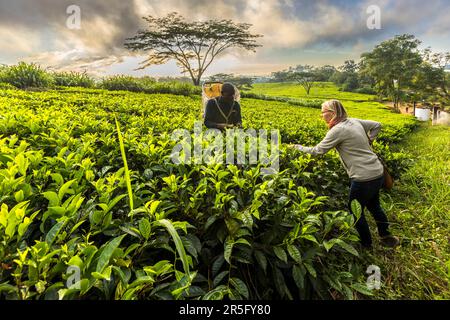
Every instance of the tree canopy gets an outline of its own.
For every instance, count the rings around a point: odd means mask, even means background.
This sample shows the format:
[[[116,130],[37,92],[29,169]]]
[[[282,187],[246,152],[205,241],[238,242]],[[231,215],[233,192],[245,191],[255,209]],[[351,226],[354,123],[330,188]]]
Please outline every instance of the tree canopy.
[[[254,77],[246,76],[236,76],[233,74],[218,73],[220,74],[216,74],[209,77],[209,81],[214,81],[229,82],[236,86],[239,90],[243,91],[252,89],[253,87],[253,83],[255,79]]]
[[[289,78],[295,81],[303,87],[308,95],[310,94],[310,91],[315,84],[315,83],[318,79],[317,75],[313,66],[307,65],[296,69],[291,72]]]
[[[376,46],[372,52],[361,54],[362,59],[360,64],[362,73],[371,76],[375,81],[375,87],[379,93],[391,97],[397,110],[405,89],[411,86],[414,78],[422,62],[422,57],[417,47],[422,43],[412,35],[404,35],[400,35],[383,42]]]
[[[199,85],[202,75],[214,60],[218,56],[228,49],[233,48],[238,48],[254,52],[256,48],[262,46],[257,43],[256,39],[263,36],[258,34],[253,34],[249,32],[251,24],[245,23],[236,23],[231,20],[186,21],[184,17],[175,12],[173,12],[164,17],[157,17],[149,16],[142,18],[148,22],[148,29],[138,31],[137,35],[126,40],[125,47],[131,50],[148,52],[148,58],[142,62],[140,70],[152,65],[163,64],[174,58],[184,74],[188,73],[195,85]]]
[[[430,48],[424,50],[422,55],[423,61],[413,81],[411,88],[411,92],[413,92],[413,98],[420,98],[418,99],[434,103],[440,103],[444,105],[450,105],[450,75],[444,70],[450,61],[450,52],[442,53],[433,53]]]
[[[412,35],[405,34],[394,37],[377,45],[372,52],[362,54],[359,69],[360,76],[367,76],[374,80],[375,88],[379,95],[390,97],[394,103],[394,108],[398,109],[398,107],[401,101],[420,101],[426,103],[447,105],[450,104],[450,79],[449,75],[445,70],[446,66],[450,63],[450,53],[433,53],[430,48],[423,50],[419,50],[419,45],[422,43]]]

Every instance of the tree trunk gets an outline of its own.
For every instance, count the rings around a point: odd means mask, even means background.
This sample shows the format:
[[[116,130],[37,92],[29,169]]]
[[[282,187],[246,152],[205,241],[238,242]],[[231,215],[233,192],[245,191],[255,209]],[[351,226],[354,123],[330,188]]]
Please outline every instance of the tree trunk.
[[[198,74],[196,78],[194,75],[191,75],[191,80],[192,78],[193,83],[195,86],[199,86],[201,81],[201,78],[202,74]]]
[[[398,111],[398,99],[396,95],[397,94],[394,94],[393,99],[393,103],[394,111]]]
[[[201,82],[201,78],[203,74],[203,71],[199,71],[197,77],[196,81],[196,85],[199,86]]]
[[[199,82],[201,82],[199,80],[193,77],[192,78],[193,83],[195,86],[199,86]]]
[[[400,97],[400,93],[398,89],[394,89],[393,99],[394,105],[394,110],[397,112],[399,112]]]

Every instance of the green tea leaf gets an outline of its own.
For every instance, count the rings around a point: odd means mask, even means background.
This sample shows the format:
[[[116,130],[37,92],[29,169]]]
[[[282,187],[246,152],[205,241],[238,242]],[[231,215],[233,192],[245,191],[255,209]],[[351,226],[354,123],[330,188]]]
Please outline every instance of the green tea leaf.
[[[211,269],[213,277],[214,275],[215,277],[217,273],[218,274],[223,265],[224,261],[225,261],[224,256],[222,253],[213,263]]]
[[[113,253],[118,247],[123,239],[126,235],[122,235],[115,238],[109,242],[104,246],[102,251],[99,257],[98,262],[96,268],[96,272],[101,273],[102,273],[108,264]]]
[[[234,277],[230,279],[230,283],[239,293],[242,296],[246,299],[249,299],[249,293],[248,289],[246,285],[241,279]]]
[[[52,191],[47,191],[43,193],[43,195],[49,202],[48,207],[56,207],[60,205],[60,200],[56,192]]]
[[[83,266],[83,262],[81,258],[77,255],[75,256],[74,256],[69,260],[68,265],[71,266],[76,266],[80,268],[81,270]]]
[[[149,238],[151,231],[151,226],[149,220],[145,218],[144,218],[140,220],[139,225],[139,230],[141,234],[146,240]]]
[[[221,285],[208,292],[204,295],[202,299],[205,300],[222,300],[227,293],[228,295],[229,290],[227,286],[223,285]]]
[[[62,185],[58,193],[58,197],[61,201],[66,193],[74,192],[69,190],[70,186],[77,180],[74,179],[69,181],[68,181]]]
[[[24,194],[23,190],[18,190],[20,191],[15,192],[14,196],[16,201],[19,202],[23,201],[24,199]]]
[[[170,235],[171,235],[174,242],[180,259],[181,259],[185,273],[188,275],[190,274],[188,259],[186,254],[185,249],[181,240],[171,221],[164,219],[162,219],[157,221],[157,223],[165,227],[168,231]]]
[[[26,231],[28,227],[31,223],[32,221],[29,217],[25,217],[22,223],[20,223],[18,229],[18,233],[19,237],[22,237]]]
[[[85,220],[83,220],[81,221],[76,224],[71,228],[70,233],[71,234],[78,229],[79,225],[80,226],[85,222],[87,221]]]
[[[149,210],[149,214],[153,216],[155,214],[158,207],[161,202],[162,201],[155,200],[153,200],[146,204],[146,208],[147,206]]]
[[[47,234],[45,238],[45,242],[46,242],[50,245],[52,245],[56,237],[64,226],[67,220],[68,219],[63,219],[54,225]]]
[[[314,266],[309,263],[303,263],[303,264],[310,274],[315,278],[317,277],[317,274],[315,268],[314,270]]]
[[[231,258],[232,250],[235,243],[233,239],[227,238],[224,244],[224,259],[230,264],[231,264],[230,260]]]
[[[352,212],[355,216],[357,222],[360,218],[362,213],[362,207],[360,203],[359,203],[357,199],[353,199],[351,202],[351,210]]]
[[[300,266],[296,265],[294,265],[292,271],[292,275],[294,280],[296,284],[299,289],[303,289],[304,287],[304,280],[305,272]]]
[[[3,225],[1,226],[5,227],[7,226],[8,216],[8,206],[4,203],[1,204],[0,215],[0,225]]]
[[[220,273],[214,278],[213,282],[213,286],[216,287],[218,286],[223,279],[223,278],[229,274],[229,273],[228,269],[227,271],[224,271]]]
[[[291,295],[287,286],[283,275],[279,268],[275,267],[273,270],[273,278],[275,286],[275,287],[278,292],[282,297],[286,297],[292,299]]]
[[[141,247],[141,243],[134,243],[132,244],[128,247],[124,253],[124,256],[127,256],[138,248]]]
[[[264,253],[258,250],[254,252],[255,257],[258,263],[261,267],[263,269],[264,273],[266,273],[267,267],[267,259],[264,254]]]
[[[212,215],[214,216],[210,216],[207,220],[207,221],[204,226],[204,230],[207,230],[216,220],[217,222],[218,216],[216,215]]]
[[[287,263],[287,255],[284,249],[280,247],[273,247],[274,252],[277,257],[284,262]]]
[[[300,251],[298,250],[296,246],[289,244],[288,243],[287,248],[289,254],[295,262],[300,263],[301,263],[301,259],[302,260]]]
[[[55,206],[57,207],[48,207],[48,211],[50,215],[55,216],[62,216],[66,213],[66,209],[60,206]]]
[[[336,244],[338,245],[344,249],[348,252],[356,256],[359,256],[358,251],[351,245],[347,243],[340,239],[336,239]]]
[[[125,197],[126,197],[126,194],[122,194],[124,195],[120,195],[116,197],[108,203],[106,211],[109,212],[119,201]]]
[[[319,244],[317,240],[314,236],[310,234],[305,234],[307,235],[301,235],[300,238],[303,238],[308,240],[317,244]]]
[[[353,292],[347,285],[343,284],[342,286],[347,300],[354,300],[354,296]]]
[[[336,239],[332,239],[328,241],[325,241],[324,240],[323,245],[327,252],[333,247],[336,242]]]
[[[102,273],[96,272],[92,272],[92,276],[97,279],[101,280],[105,280],[109,281],[111,276],[112,267],[111,265],[107,267],[106,267],[104,271]]]
[[[61,174],[57,173],[52,173],[54,174],[51,174],[52,179],[58,184],[56,185],[62,185],[64,181],[64,179]]]

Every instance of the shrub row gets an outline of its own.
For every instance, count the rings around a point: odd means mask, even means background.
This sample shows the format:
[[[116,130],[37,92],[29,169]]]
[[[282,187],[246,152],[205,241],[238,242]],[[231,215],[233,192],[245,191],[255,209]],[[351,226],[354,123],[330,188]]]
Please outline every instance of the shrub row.
[[[154,79],[148,76],[139,78],[130,76],[120,75],[112,76],[104,78],[97,82],[85,72],[49,72],[45,70],[38,65],[33,63],[20,62],[17,65],[0,67],[0,88],[5,89],[19,88],[20,89],[43,88],[52,88],[60,86],[68,87],[101,88],[109,90],[123,90],[135,92],[156,93],[163,93],[183,95],[187,96],[191,95],[200,94],[201,89],[189,83],[176,81],[162,82],[158,82]]]

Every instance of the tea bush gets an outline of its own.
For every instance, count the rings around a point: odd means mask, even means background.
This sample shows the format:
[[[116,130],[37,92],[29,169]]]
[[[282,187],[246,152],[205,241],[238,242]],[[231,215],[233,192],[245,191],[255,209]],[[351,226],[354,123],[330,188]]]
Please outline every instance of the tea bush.
[[[250,98],[263,100],[270,101],[275,101],[286,102],[292,105],[309,107],[314,108],[321,108],[321,104],[326,100],[310,99],[312,100],[304,99],[295,99],[287,97],[279,97],[253,93],[249,92],[242,92],[240,97],[246,98]]]
[[[345,208],[347,180],[335,153],[314,159],[282,144],[279,175],[261,176],[261,166],[222,164],[175,164],[169,159],[176,142],[170,139],[170,132],[178,128],[192,129],[195,120],[200,119],[201,102],[199,97],[136,93],[75,88],[42,92],[26,92],[18,90],[0,90],[0,299],[344,299],[351,299],[372,293],[366,289],[364,271],[359,262],[353,216],[339,209]],[[293,106],[283,102],[242,99],[244,122],[247,128],[279,128],[283,143],[313,144],[319,142],[326,132],[317,109]],[[386,128],[402,128],[400,133],[387,130],[379,148],[389,152],[385,144],[398,139],[416,124],[412,119],[387,113],[374,104],[372,114],[350,105],[348,110],[357,115],[380,116]]]

